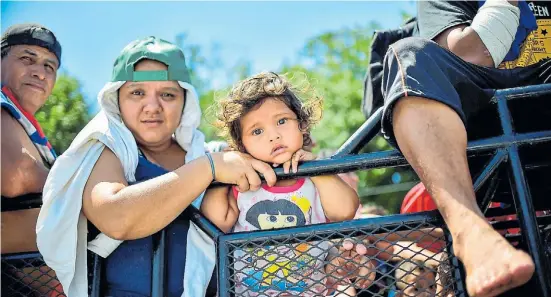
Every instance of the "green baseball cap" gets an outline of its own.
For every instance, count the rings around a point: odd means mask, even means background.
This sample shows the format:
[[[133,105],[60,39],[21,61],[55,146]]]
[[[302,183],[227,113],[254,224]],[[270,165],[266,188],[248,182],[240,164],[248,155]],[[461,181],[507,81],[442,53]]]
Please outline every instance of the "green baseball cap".
[[[184,54],[179,47],[165,40],[151,36],[146,38],[135,40],[125,47],[115,62],[112,77],[112,81],[180,81],[190,83],[190,76],[185,62],[185,58]],[[168,70],[160,71],[135,71],[134,68],[136,63],[143,59],[148,59],[157,61],[167,65]]]

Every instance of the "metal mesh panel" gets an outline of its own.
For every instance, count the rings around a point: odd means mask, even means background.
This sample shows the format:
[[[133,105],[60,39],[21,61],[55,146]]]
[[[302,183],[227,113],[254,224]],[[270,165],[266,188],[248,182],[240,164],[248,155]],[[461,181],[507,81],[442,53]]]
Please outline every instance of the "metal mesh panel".
[[[270,237],[265,231],[241,233],[242,239],[232,239],[232,235],[222,236],[221,245],[221,252],[227,256],[221,262],[225,265],[220,285],[225,287],[223,296],[403,296],[437,296],[441,297],[456,296],[465,296],[460,279],[458,261],[453,257],[448,257],[451,247],[440,224],[424,220],[415,222],[406,222],[394,219],[395,223],[375,224],[373,219],[355,221],[355,224],[365,225],[351,228],[318,228],[314,225],[309,228],[294,228],[294,232]]]
[[[1,266],[2,296],[36,296],[59,297],[64,297],[60,283],[56,280],[55,272],[45,265],[39,253],[30,253],[29,254],[13,255],[2,255]]]

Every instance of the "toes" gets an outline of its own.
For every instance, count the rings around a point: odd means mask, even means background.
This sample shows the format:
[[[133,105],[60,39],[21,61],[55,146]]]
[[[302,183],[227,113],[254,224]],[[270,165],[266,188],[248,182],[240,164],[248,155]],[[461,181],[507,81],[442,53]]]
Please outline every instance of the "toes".
[[[511,274],[514,276],[512,280],[514,286],[518,286],[522,285],[529,281],[533,274],[535,270],[535,266],[531,257],[527,254],[523,252],[519,252],[519,257],[518,255],[519,260],[515,266],[511,268]]]
[[[472,276],[468,277],[467,285],[468,291],[470,296],[477,297],[492,297],[497,295],[502,292],[508,281],[509,283],[511,279],[508,267],[499,267],[503,269],[493,269],[484,271],[481,269],[479,269],[472,274]]]
[[[502,293],[514,287],[512,283],[512,275],[505,270],[505,271],[497,275],[493,275],[486,279],[479,288],[479,290],[475,296],[491,297],[500,295]]]
[[[492,297],[497,296],[511,289],[524,284],[529,281],[534,272],[534,265],[532,260],[525,252],[520,252],[516,256],[514,262],[500,266],[494,267],[490,270],[484,271],[480,268],[473,272],[473,273],[467,280],[467,286],[469,294],[474,297]]]

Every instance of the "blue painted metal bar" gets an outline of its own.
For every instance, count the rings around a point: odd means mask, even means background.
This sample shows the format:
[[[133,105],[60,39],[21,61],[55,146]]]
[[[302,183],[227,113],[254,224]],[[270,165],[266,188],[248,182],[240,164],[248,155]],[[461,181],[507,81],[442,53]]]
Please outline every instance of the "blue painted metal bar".
[[[500,180],[498,176],[499,171],[498,169],[498,173],[494,174],[490,181],[487,189],[482,199],[483,200],[478,201],[478,206],[487,217],[487,212],[489,208],[490,203],[494,196],[496,192],[500,182]]]
[[[322,236],[322,234],[333,234],[326,239],[342,238],[343,233],[352,237],[379,230],[388,225],[395,225],[399,223],[403,227],[400,229],[392,229],[395,231],[399,231],[403,229],[410,230],[409,226],[417,226],[421,223],[431,224],[437,226],[443,226],[444,222],[438,211],[430,211],[411,214],[387,216],[330,223],[309,225],[297,227],[289,228],[266,230],[261,230],[249,232],[233,233],[223,235],[219,238],[225,242],[230,242],[233,244],[254,244],[263,243],[267,241],[278,241],[285,240],[286,244],[297,243],[309,238],[314,234],[318,236]],[[339,234],[334,233],[337,229]]]
[[[193,206],[189,206],[184,212],[184,216],[189,217],[191,221],[192,221],[204,232],[210,237],[215,241],[219,236],[225,234],[209,220],[201,214],[199,210]]]
[[[530,253],[534,261],[535,267],[535,276],[538,280],[542,297],[547,297],[551,296],[551,292],[548,286],[551,278],[550,272],[546,269],[545,262],[545,251],[543,248],[542,242],[535,215],[535,210],[533,204],[531,195],[522,168],[522,164],[518,152],[518,147],[514,145],[509,148],[510,180],[512,186],[511,188],[517,211],[517,215],[520,221],[521,228]]]
[[[231,237],[226,236],[228,235],[223,235],[218,237],[217,244],[217,279],[218,281],[217,296],[221,297],[229,295],[232,279],[231,281],[232,275],[230,265],[234,264],[229,261],[231,251],[229,250],[228,243]]]
[[[381,127],[381,123],[383,108],[381,107],[372,114],[369,119],[364,122],[360,127],[337,151],[331,158],[340,157],[352,154],[356,154],[370,141],[377,135]]]
[[[351,154],[356,154],[376,135],[377,135],[380,129],[383,108],[381,107],[370,116],[370,117],[337,151],[332,157],[339,157]],[[506,89],[502,90],[497,90],[494,96],[496,102],[498,97],[505,97],[508,99],[513,99],[537,96],[547,94],[551,94],[551,84],[546,84],[540,85]]]
[[[479,175],[475,181],[473,186],[476,193],[481,187],[492,175],[503,161],[507,160],[507,149],[499,148],[489,162],[485,165],[483,171]]]
[[[18,253],[6,254],[2,254],[2,260],[10,261],[13,260],[24,260],[29,259],[40,258],[42,257],[40,253],[38,252],[26,252],[24,253]]]
[[[284,174],[282,168],[276,168],[275,172],[278,179],[287,179],[328,174],[333,174],[347,172],[357,170],[362,170],[386,167],[409,166],[404,157],[396,150],[385,151],[345,156],[332,159],[325,159],[306,162],[300,165],[297,173],[292,173]],[[468,156],[480,155],[483,152],[490,152],[497,149],[506,147],[512,144],[517,144],[521,145],[542,142],[551,142],[551,131],[538,132],[518,134],[508,137],[496,137],[470,142],[467,151]],[[210,187],[220,186],[220,183],[213,183]]]
[[[497,107],[499,115],[501,125],[504,137],[505,136],[511,136],[514,134],[514,130],[510,111],[506,99],[503,94],[499,94],[501,95],[496,95],[495,98],[497,98]]]
[[[511,189],[516,207],[517,213],[529,251],[534,261],[535,267],[535,275],[538,280],[542,297],[550,297],[551,293],[548,286],[548,282],[551,277],[545,266],[545,253],[542,247],[542,243],[535,215],[535,211],[532,200],[518,152],[518,144],[513,143],[508,146],[509,170]],[[515,137],[511,114],[505,97],[507,93],[501,93],[496,95],[500,120],[504,136]]]
[[[300,165],[297,173],[284,173],[282,168],[275,168],[275,172],[278,179],[292,179],[296,178],[329,174],[334,174],[360,170],[372,169],[385,167],[408,166],[408,164],[404,157],[396,150],[384,151],[338,157],[331,159],[325,159],[306,162]],[[501,148],[505,148],[510,145],[515,144],[521,145],[547,142],[551,142],[551,131],[542,131],[540,132],[522,133],[509,136],[501,136],[470,142],[467,151],[467,156],[474,156],[489,152]],[[218,182],[214,182],[208,187],[215,187],[224,185]]]
[[[91,274],[92,272],[93,278],[92,276],[91,288],[90,297],[100,297],[102,296],[101,289],[101,282],[102,264],[103,260],[96,254],[94,254],[93,259],[93,264]]]
[[[518,133],[507,136],[505,135],[478,140],[470,142],[467,151],[469,153],[473,153],[483,151],[491,150],[499,148],[506,148],[511,145],[515,144],[520,145],[530,145],[547,142],[551,142],[551,131],[538,131],[540,132]]]
[[[152,281],[152,286],[151,297],[166,297],[165,289],[167,284],[166,279],[166,253],[167,245],[166,230],[162,229],[159,233],[152,235],[157,238],[157,240],[153,253],[152,273],[151,277]]]
[[[520,87],[512,88],[497,90],[492,101],[496,102],[500,98],[504,97],[508,100],[512,100],[514,99],[532,97],[544,95],[551,94],[551,84],[542,84],[540,85],[536,85]]]
[[[482,171],[476,179],[473,186],[475,192],[478,192],[482,186],[487,180],[491,178],[490,184],[483,197],[482,200],[478,201],[478,205],[481,210],[485,211],[490,203],[499,183],[496,172],[495,172],[499,167],[507,158],[507,150],[499,147],[494,156],[490,160],[484,167]]]

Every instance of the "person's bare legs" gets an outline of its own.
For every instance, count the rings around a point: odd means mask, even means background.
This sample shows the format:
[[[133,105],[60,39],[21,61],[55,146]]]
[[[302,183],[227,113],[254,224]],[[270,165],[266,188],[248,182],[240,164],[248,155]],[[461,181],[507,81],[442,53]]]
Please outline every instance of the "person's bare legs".
[[[478,297],[495,296],[514,287],[522,285],[530,279],[534,271],[534,264],[529,255],[514,248],[489,225],[477,205],[466,156],[467,137],[465,128],[459,116],[449,107],[439,102],[418,97],[407,97],[398,101],[393,111],[393,129],[398,144],[403,154],[419,176],[436,203],[452,235],[454,251],[466,268],[467,276],[467,289],[470,295]]]

